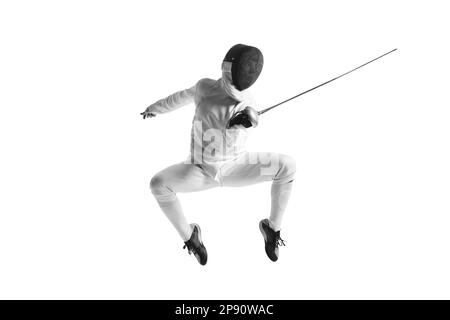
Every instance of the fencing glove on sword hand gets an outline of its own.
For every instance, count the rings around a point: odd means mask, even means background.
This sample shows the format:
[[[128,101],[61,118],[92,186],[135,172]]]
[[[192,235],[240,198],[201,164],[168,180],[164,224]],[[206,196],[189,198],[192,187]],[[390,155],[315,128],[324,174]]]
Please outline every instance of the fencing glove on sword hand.
[[[232,117],[229,121],[227,127],[228,129],[233,127],[236,126],[242,125],[244,128],[257,127],[259,121],[259,117],[258,113],[254,108],[247,106],[246,108],[238,112],[234,115]]]

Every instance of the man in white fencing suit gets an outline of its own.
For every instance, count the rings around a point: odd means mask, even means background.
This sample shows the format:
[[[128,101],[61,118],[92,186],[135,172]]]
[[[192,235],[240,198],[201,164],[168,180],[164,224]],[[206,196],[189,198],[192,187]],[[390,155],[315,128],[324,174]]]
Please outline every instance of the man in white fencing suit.
[[[238,44],[229,49],[222,63],[222,76],[219,80],[201,79],[193,87],[175,93],[152,104],[142,114],[144,119],[172,111],[182,106],[192,103],[196,106],[191,135],[191,149],[189,158],[185,161],[168,167],[155,175],[150,182],[151,190],[162,210],[182,238],[189,253],[193,253],[201,265],[205,265],[207,261],[207,252],[202,240],[199,224],[189,224],[184,214],[176,194],[178,193],[199,191],[221,186],[239,187],[272,180],[271,195],[271,209],[269,217],[261,221],[259,226],[265,242],[265,252],[272,261],[277,261],[279,254],[279,246],[285,244],[280,236],[282,218],[290,195],[295,172],[295,161],[289,156],[274,153],[246,152],[244,148],[246,138],[250,130],[258,125],[258,114],[252,107],[254,103],[248,89],[257,79],[263,67],[263,56],[260,50],[254,47]]]

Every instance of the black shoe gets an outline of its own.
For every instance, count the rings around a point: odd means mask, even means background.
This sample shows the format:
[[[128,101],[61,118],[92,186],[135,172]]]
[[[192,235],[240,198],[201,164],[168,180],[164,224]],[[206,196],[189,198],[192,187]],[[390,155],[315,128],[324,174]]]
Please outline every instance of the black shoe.
[[[274,262],[278,260],[279,254],[279,246],[285,246],[285,241],[281,239],[280,235],[280,231],[274,231],[269,225],[269,219],[264,219],[259,223],[259,227],[262,234],[264,238],[265,244],[265,249],[266,253],[270,260],[274,261]]]
[[[189,240],[185,242],[183,249],[187,248],[190,255],[192,252],[196,258],[201,265],[206,265],[207,261],[207,251],[202,241],[200,227],[196,224],[191,224],[192,228],[193,226],[193,231],[191,236]]]

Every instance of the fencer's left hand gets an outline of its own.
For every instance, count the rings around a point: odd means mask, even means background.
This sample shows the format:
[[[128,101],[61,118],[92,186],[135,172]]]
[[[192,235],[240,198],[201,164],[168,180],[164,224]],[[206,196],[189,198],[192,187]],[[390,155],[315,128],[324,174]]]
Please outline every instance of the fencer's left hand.
[[[233,116],[230,120],[228,126],[228,128],[234,127],[237,128],[243,127],[244,128],[256,127],[258,125],[259,121],[259,115],[257,111],[253,108],[248,106],[247,107]]]
[[[150,107],[148,107],[144,112],[140,113],[143,117],[143,119],[155,117],[156,115],[155,113],[150,111]]]

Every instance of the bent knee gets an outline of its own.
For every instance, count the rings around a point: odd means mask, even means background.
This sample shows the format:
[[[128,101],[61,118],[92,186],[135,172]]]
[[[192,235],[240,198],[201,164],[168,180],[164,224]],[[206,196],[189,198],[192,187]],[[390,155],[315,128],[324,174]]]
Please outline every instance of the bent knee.
[[[292,181],[295,175],[296,169],[296,163],[295,159],[289,156],[285,155],[280,155],[279,158],[279,170],[275,178],[275,180],[279,181],[280,182],[287,182]]]
[[[157,195],[161,195],[168,192],[167,191],[168,189],[163,176],[159,174],[155,174],[157,175],[153,176],[150,182],[150,189],[153,194]]]

